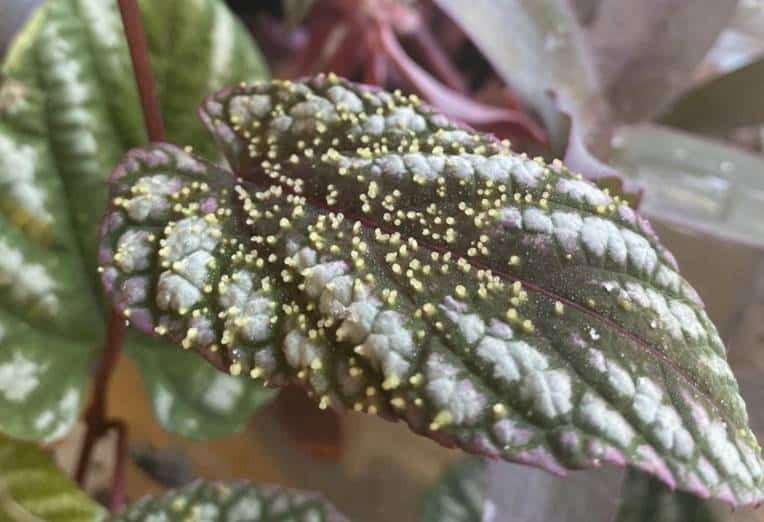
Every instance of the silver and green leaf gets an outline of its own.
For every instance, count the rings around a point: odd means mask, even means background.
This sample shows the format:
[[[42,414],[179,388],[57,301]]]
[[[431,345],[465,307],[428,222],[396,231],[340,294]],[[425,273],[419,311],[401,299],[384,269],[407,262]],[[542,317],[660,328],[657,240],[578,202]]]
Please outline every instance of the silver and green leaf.
[[[528,464],[561,474],[572,468],[631,464],[678,488],[736,504],[754,503],[762,498],[761,456],[721,340],[702,303],[646,221],[619,199],[574,175],[559,160],[549,164],[517,154],[491,136],[468,131],[412,97],[362,87],[329,75],[302,82],[276,81],[228,88],[206,99],[200,114],[227,157],[233,173],[170,144],[131,150],[111,177],[111,206],[102,224],[99,258],[103,282],[117,309],[134,325],[201,354],[233,375],[247,375],[272,385],[301,382],[323,407],[335,405],[406,421],[414,431],[468,451]]]
[[[147,142],[120,18],[114,0],[53,0],[40,7],[17,37],[3,62],[0,89],[0,431],[19,437],[48,440],[62,436],[76,419],[91,366],[104,341],[106,311],[95,272],[96,230],[107,200],[106,178],[127,149]],[[140,2],[169,137],[202,153],[215,154],[214,145],[191,112],[209,90],[228,84],[265,77],[264,65],[246,32],[220,0]],[[250,416],[257,400],[236,404],[212,419],[226,418],[220,425],[239,425]],[[184,388],[188,380],[167,372],[163,389],[148,376],[156,410],[166,405],[166,397],[156,390]],[[146,337],[133,339],[128,349],[140,359],[160,356],[171,367],[178,355],[168,348],[159,356],[142,352],[155,349]],[[187,414],[173,415],[165,427],[171,430],[188,431],[180,426],[206,413],[190,403]],[[181,365],[194,375],[208,369],[186,359]],[[259,388],[247,383],[232,383],[231,387]]]
[[[338,513],[335,509],[318,495],[272,486],[257,486],[245,483],[229,484],[197,481],[179,490],[169,491],[158,497],[145,499],[130,506],[121,513],[112,518],[112,522],[121,522],[151,520],[176,521],[198,520],[228,522],[347,522],[346,518]]]
[[[16,441],[0,435],[0,521],[21,521],[90,522],[106,520],[106,511],[83,492],[78,489],[77,485],[56,468],[52,458],[32,443]]]

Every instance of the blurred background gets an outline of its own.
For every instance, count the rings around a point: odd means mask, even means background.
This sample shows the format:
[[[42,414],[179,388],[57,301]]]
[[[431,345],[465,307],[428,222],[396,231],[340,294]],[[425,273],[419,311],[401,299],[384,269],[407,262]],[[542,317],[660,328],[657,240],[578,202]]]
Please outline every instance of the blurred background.
[[[416,2],[359,0],[273,1],[231,0],[229,4],[247,26],[263,52],[275,77],[294,77],[330,70],[355,80],[414,91],[449,114],[512,141],[516,149],[565,159],[584,175],[626,194],[651,221],[700,295],[727,342],[730,363],[738,379],[757,435],[764,439],[764,129],[764,6],[757,0],[696,0],[692,1],[570,0],[556,16],[530,26],[540,34],[517,30],[517,20],[481,19],[480,10],[490,11],[490,0]],[[167,434],[155,421],[136,368],[124,357],[111,390],[114,415],[130,420],[133,462],[130,470],[129,493],[132,498],[198,477],[229,479],[245,478],[322,491],[339,509],[358,521],[414,520],[424,494],[461,455],[413,435],[404,427],[364,415],[338,415],[318,411],[297,392],[287,390],[259,413],[242,435],[200,444]],[[564,482],[538,471],[507,465],[501,471],[502,490],[493,501],[512,521],[613,520],[620,504],[623,472],[616,470],[578,472]],[[0,0],[0,51],[4,48],[38,0]],[[599,72],[598,91],[608,107],[577,99],[593,67]],[[764,513],[744,508],[735,512],[713,505],[718,520],[764,520]],[[71,468],[79,433],[74,433],[58,447],[59,459]],[[579,46],[593,57],[591,63],[577,63],[571,49]],[[565,118],[543,105],[554,97]],[[503,41],[507,31],[515,35],[511,50]],[[102,478],[108,477],[109,461],[101,458]],[[103,485],[96,476],[90,487],[97,492]],[[460,9],[463,15],[457,25],[451,16]]]

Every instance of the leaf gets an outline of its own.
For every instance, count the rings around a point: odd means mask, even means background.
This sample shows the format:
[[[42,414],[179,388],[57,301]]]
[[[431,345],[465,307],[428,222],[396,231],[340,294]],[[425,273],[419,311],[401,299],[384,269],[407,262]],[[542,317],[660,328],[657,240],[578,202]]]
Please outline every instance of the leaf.
[[[116,2],[96,0],[55,0],[38,9],[15,41],[3,64],[0,101],[0,431],[21,438],[49,440],[62,436],[76,420],[89,371],[104,340],[104,314],[95,270],[96,230],[107,200],[105,180],[127,148],[147,142]],[[152,2],[144,0],[141,5],[169,137],[209,155],[216,153],[214,143],[191,113],[208,91],[230,83],[265,77],[262,61],[246,33],[220,0]],[[191,372],[210,372],[206,367],[189,361],[183,366]],[[135,339],[129,350],[135,355],[150,342]],[[230,417],[220,425],[232,425],[240,421]],[[189,413],[189,422],[206,412]],[[207,420],[206,425],[220,421],[218,416]],[[181,389],[186,385],[183,378],[175,387]],[[247,414],[244,408],[236,416]]]
[[[535,470],[522,469],[519,465],[498,461],[487,462],[484,516],[484,522],[502,522],[506,520],[516,520],[526,522],[578,522],[613,521],[619,509],[619,497],[623,480],[623,470],[609,466],[594,470],[580,470],[564,478]]]
[[[295,26],[300,24],[308,14],[312,8],[315,0],[283,0],[282,5],[287,20],[290,25]]]
[[[324,407],[334,404],[405,420],[414,431],[472,452],[533,465],[561,474],[568,468],[630,463],[680,488],[737,504],[760,500],[762,480],[760,453],[718,334],[693,288],[678,274],[674,258],[659,242],[647,222],[624,204],[572,174],[558,161],[550,165],[514,153],[490,136],[464,130],[414,98],[358,86],[330,75],[299,83],[280,81],[228,88],[204,102],[201,116],[215,135],[236,175],[169,144],[132,150],[111,176],[111,206],[102,225],[99,257],[103,282],[115,305],[135,326],[196,350],[233,375],[250,375],[273,385],[301,382]]]
[[[199,440],[227,436],[241,431],[260,407],[274,396],[274,392],[243,378],[226,375],[199,360],[194,354],[180,352],[164,343],[150,340],[137,347],[133,347],[129,353],[138,364],[148,390],[152,397],[155,416],[162,426],[170,427],[171,431],[182,436]]]
[[[647,520],[655,522],[682,522],[686,521],[701,522],[721,522],[722,518],[718,517],[711,508],[708,503],[694,496],[681,492],[673,492],[663,484],[649,476],[634,469],[628,469],[623,486],[623,498],[616,522],[642,522]]]
[[[764,60],[758,60],[725,75],[713,79],[692,89],[672,105],[661,118],[662,123],[694,132],[713,133],[727,133],[739,127],[764,124],[764,105],[756,87],[764,80]]]
[[[179,490],[170,491],[156,498],[148,498],[130,506],[120,514],[112,518],[112,522],[124,522],[138,520],[164,520],[168,522],[192,520],[199,520],[235,522],[239,521],[254,522],[347,522],[346,518],[336,512],[334,508],[316,494],[301,492],[273,486],[257,486],[245,483],[229,484],[198,481]]]
[[[722,238],[760,247],[764,244],[764,223],[752,218],[764,202],[764,178],[760,175],[764,170],[764,162],[760,156],[744,152],[734,147],[668,128],[652,125],[622,126],[614,136],[611,163],[627,175],[643,184],[646,188],[642,209],[647,215]]]
[[[491,132],[503,138],[512,139],[517,136],[521,141],[546,144],[546,137],[544,132],[531,118],[520,111],[481,103],[470,98],[442,84],[410,58],[398,41],[391,29],[383,27],[379,29],[380,43],[391,63],[395,67],[399,74],[430,102],[451,118],[458,119],[478,129]]]
[[[618,114],[627,122],[648,120],[664,108],[687,85],[688,79],[733,15],[737,0],[721,0],[713,2],[699,2],[692,0],[632,0],[617,2],[603,2],[590,29],[589,36],[597,61],[603,89]]]
[[[418,521],[423,522],[439,522],[445,520],[456,522],[483,522],[484,487],[486,478],[484,461],[478,459],[470,459],[450,466],[432,489],[426,492],[423,498]]]
[[[52,459],[34,444],[12,440],[0,435],[0,520],[9,521],[25,521],[86,522],[102,520],[107,516],[105,510],[93,501],[83,492],[78,489],[77,485],[57,469]]]
[[[550,92],[571,99],[576,117],[588,120],[586,112],[599,95],[599,84],[585,41],[569,3],[564,0],[508,0],[501,2],[490,0],[436,0],[436,4],[441,8],[463,29],[485,56],[497,72],[517,93],[525,103],[539,114],[557,151],[565,150],[566,138],[564,125]]]

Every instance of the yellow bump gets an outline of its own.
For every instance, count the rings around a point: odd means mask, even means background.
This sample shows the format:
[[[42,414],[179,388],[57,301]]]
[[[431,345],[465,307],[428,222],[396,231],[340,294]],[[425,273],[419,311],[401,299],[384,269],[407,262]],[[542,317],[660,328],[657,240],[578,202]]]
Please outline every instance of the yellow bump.
[[[400,384],[400,378],[396,375],[391,375],[385,379],[385,380],[382,384],[382,388],[385,390],[389,390],[397,388]]]
[[[254,367],[250,372],[250,377],[254,379],[256,379],[262,376],[263,372],[262,368],[258,367]]]
[[[396,397],[390,400],[390,404],[394,407],[398,409],[404,409],[406,404],[404,399],[400,397]]]
[[[229,373],[233,376],[238,376],[240,375],[242,371],[242,367],[240,363],[236,361],[236,363],[231,364],[229,368]]]
[[[558,301],[556,301],[554,306],[554,310],[557,315],[562,315],[564,312],[564,306],[562,302]]]
[[[533,333],[535,329],[535,327],[532,322],[528,319],[527,319],[523,321],[521,326],[526,333]]]
[[[460,299],[464,299],[466,297],[467,293],[466,288],[462,285],[457,285],[455,289],[456,296],[457,295]]]
[[[430,425],[430,430],[436,431],[442,427],[447,425],[451,423],[453,419],[451,412],[447,410],[442,410],[437,413],[433,421]]]

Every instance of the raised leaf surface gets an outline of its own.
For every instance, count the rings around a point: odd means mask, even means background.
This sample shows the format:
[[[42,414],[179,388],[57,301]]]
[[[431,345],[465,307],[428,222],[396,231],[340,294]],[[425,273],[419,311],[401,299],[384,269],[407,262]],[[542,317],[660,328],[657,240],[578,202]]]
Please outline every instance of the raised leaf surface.
[[[146,499],[130,506],[120,514],[112,518],[112,522],[127,522],[149,520],[160,520],[168,522],[194,520],[213,522],[346,522],[346,518],[337,513],[335,509],[318,495],[271,486],[257,486],[249,484],[232,484],[196,482],[179,490],[168,492],[159,497]]]
[[[78,489],[77,485],[57,469],[52,459],[34,444],[15,441],[0,435],[0,520],[28,522],[44,521],[59,522],[93,522],[105,519],[106,514],[104,509],[93,501],[83,492]]]
[[[119,14],[113,0],[53,0],[38,10],[22,31],[3,62],[0,89],[0,430],[19,438],[54,439],[64,434],[77,417],[84,387],[96,352],[104,343],[104,317],[95,269],[96,229],[107,201],[106,179],[127,148],[147,142]],[[168,136],[203,153],[216,154],[214,144],[192,112],[207,92],[227,84],[265,77],[262,61],[247,34],[220,0],[152,2],[140,1]],[[204,425],[234,426],[253,408],[239,408],[222,423],[219,416],[209,417]],[[133,339],[129,350],[135,354],[154,345],[143,336]],[[207,413],[189,410],[189,416],[165,427],[184,431],[180,426]],[[190,374],[209,373],[209,369],[189,359],[183,365]],[[192,381],[175,374],[177,390]],[[246,389],[255,390],[258,386],[246,382]],[[157,408],[161,396],[153,395]]]
[[[673,256],[658,242],[648,223],[623,203],[570,173],[559,161],[550,165],[516,154],[490,136],[466,131],[412,97],[378,91],[321,75],[305,84],[277,81],[227,89],[206,100],[201,115],[219,141],[236,175],[169,144],[131,151],[112,175],[111,207],[104,220],[99,255],[103,282],[118,309],[137,327],[196,350],[222,368],[274,384],[301,381],[324,407],[332,404],[406,420],[414,430],[469,451],[534,465],[561,474],[568,468],[630,463],[683,489],[741,504],[761,499],[762,474],[759,448],[747,425],[747,415],[718,334],[692,287],[679,275]]]

